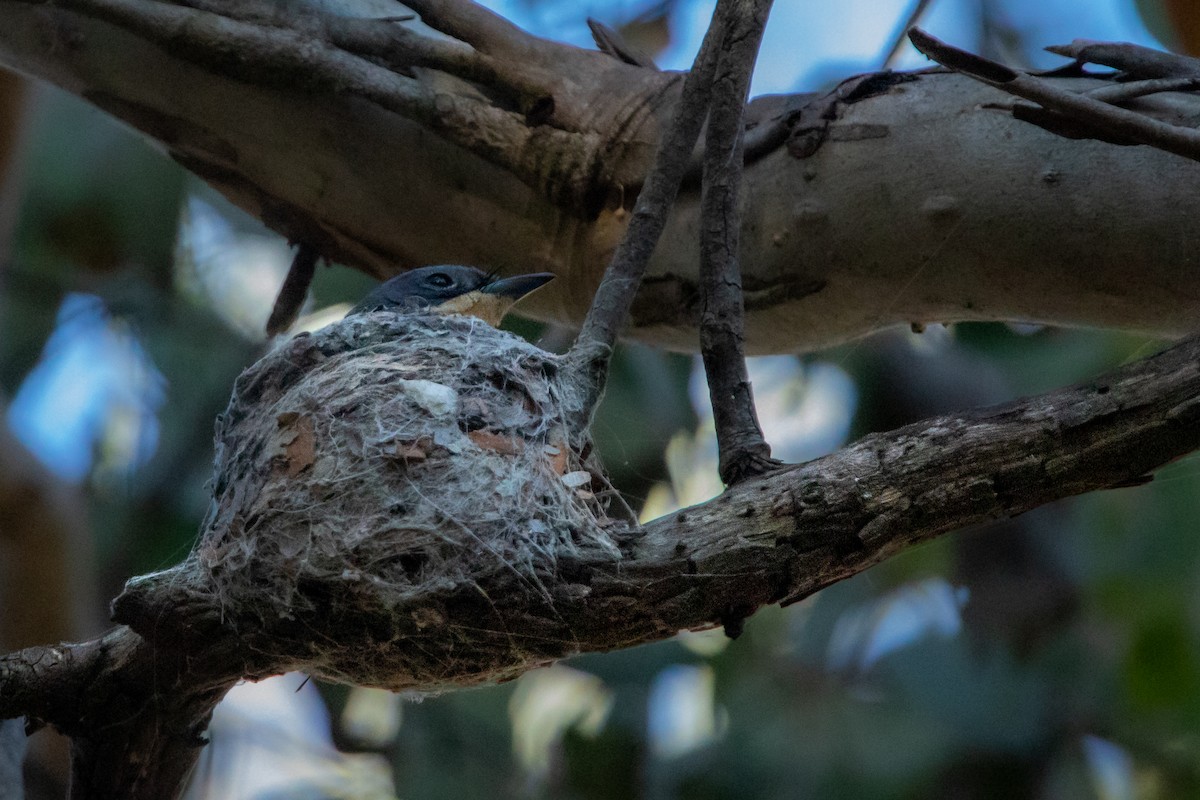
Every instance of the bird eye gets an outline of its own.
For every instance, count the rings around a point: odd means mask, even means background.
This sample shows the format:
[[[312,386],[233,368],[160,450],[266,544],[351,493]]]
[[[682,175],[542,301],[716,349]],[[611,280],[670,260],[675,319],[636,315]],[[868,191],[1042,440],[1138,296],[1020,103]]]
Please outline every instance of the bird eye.
[[[427,283],[438,288],[445,288],[451,286],[453,282],[450,276],[444,273],[434,273],[427,278]]]

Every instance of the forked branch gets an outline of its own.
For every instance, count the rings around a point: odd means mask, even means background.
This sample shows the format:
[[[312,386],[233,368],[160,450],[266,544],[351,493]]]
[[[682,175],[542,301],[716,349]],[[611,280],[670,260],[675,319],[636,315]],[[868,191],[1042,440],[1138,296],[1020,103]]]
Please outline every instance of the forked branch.
[[[1121,107],[1115,103],[1129,98],[1116,87],[1106,87],[1103,93],[1070,92],[1036,75],[1019,72],[999,63],[952,46],[914,27],[910,32],[910,38],[916,48],[938,63],[1009,93],[1036,103],[1034,107],[1014,106],[1014,116],[1074,138],[1092,137],[1118,144],[1141,144],[1200,161],[1200,130],[1156,119],[1145,113]],[[1053,52],[1074,57],[1079,61],[1095,61],[1125,69],[1131,77],[1148,79],[1179,78],[1191,79],[1199,75],[1194,59],[1123,44],[1078,43],[1068,46],[1047,48]],[[1159,84],[1157,91],[1178,91],[1185,87],[1170,82]],[[1149,93],[1150,87],[1143,85],[1135,95],[1141,97]]]

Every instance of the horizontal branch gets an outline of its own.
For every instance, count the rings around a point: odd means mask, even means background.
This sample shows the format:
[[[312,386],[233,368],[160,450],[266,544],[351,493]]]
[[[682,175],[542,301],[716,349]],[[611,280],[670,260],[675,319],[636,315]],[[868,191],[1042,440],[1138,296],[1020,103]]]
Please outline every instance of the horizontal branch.
[[[213,709],[229,688],[244,677],[253,677],[251,664],[239,653],[235,638],[210,636],[209,645],[183,651],[162,640],[150,643],[123,625],[98,638],[82,643],[29,648],[0,658],[0,719],[26,717],[28,731],[48,722],[72,738],[71,797],[77,800],[146,800],[176,797],[206,741],[204,735]]]
[[[388,613],[417,627],[389,634],[420,646],[402,648],[410,679],[390,688],[432,691],[515,675],[530,667],[583,652],[612,650],[668,637],[680,630],[735,623],[765,604],[793,602],[942,533],[1024,512],[1048,502],[1094,490],[1143,484],[1154,470],[1200,447],[1200,337],[1193,337],[1165,351],[1081,385],[998,406],[934,418],[886,433],[870,435],[832,455],[743,482],[707,503],[677,512],[626,533],[613,533],[621,553],[595,551],[585,557],[559,553],[532,594],[524,574],[478,561],[478,573],[406,597]],[[222,633],[221,610],[203,589],[189,588],[171,571],[133,581],[118,603],[117,616],[149,639],[154,667],[191,676],[205,692],[219,691],[231,674],[268,674],[271,665],[244,660],[247,652],[263,659],[271,644],[245,628]],[[96,678],[95,653],[115,641],[139,654],[116,659],[115,670],[134,668],[142,678],[148,661],[123,627],[95,643],[28,650],[0,659],[0,717],[26,713],[80,733],[79,706],[97,703],[97,693],[70,681]],[[306,624],[297,609],[296,629],[302,633]],[[276,668],[298,667],[293,660]]]
[[[300,12],[278,17],[270,28],[234,18],[229,29],[289,43],[283,54],[312,50],[314,57],[271,86],[221,69],[221,41],[191,32],[187,51],[163,44],[152,21],[199,12],[176,4],[146,0],[80,0],[45,5],[0,0],[0,63],[62,86],[140,130],[236,203],[291,240],[311,243],[325,256],[383,278],[420,263],[461,263],[516,272],[555,271],[561,278],[522,307],[543,319],[579,327],[618,241],[680,93],[678,76],[504,30],[491,18],[430,14],[430,20],[467,38],[506,40],[473,57],[459,42],[419,42],[421,28],[354,18],[355,0],[342,2],[352,23],[326,30]],[[746,147],[756,153],[744,172],[745,227],[741,241],[748,352],[788,352],[819,347],[900,323],[980,319],[1105,326],[1172,335],[1184,334],[1200,312],[1200,273],[1191,264],[1193,221],[1200,216],[1200,167],[1148,148],[1060,138],[1011,117],[1004,93],[957,74],[866,75],[840,94],[766,98],[750,104]],[[670,216],[633,310],[631,336],[677,349],[694,350],[700,309],[698,267],[699,192],[686,188]],[[1200,123],[1200,97],[1138,98],[1139,111],[1161,102],[1165,119],[1183,126]],[[379,64],[375,42],[391,37],[418,63],[442,65],[411,70]],[[1047,83],[1076,94],[1115,84],[1094,77],[1057,77]],[[526,114],[510,95],[534,102],[547,117]],[[539,52],[540,59],[508,61],[510,51]],[[543,81],[547,59],[556,62],[555,81]],[[437,125],[463,123],[444,137]],[[524,88],[512,73],[517,69],[531,79]],[[488,145],[514,156],[487,155]],[[472,135],[487,146],[473,153]]]
[[[940,534],[991,520],[1014,516],[1055,500],[1096,490],[1145,483],[1156,469],[1200,447],[1200,337],[1192,337],[1166,351],[1077,386],[1010,403],[929,419],[890,432],[870,435],[829,456],[741,484],[712,501],[652,522],[619,573],[665,630],[695,627],[727,607],[756,608],[762,604],[795,601]]]

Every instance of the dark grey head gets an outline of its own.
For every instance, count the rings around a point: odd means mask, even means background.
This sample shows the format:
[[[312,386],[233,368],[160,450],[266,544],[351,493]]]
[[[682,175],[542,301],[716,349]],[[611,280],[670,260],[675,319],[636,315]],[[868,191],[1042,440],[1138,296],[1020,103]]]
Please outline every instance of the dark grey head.
[[[539,273],[502,279],[471,267],[452,265],[440,265],[414,269],[386,281],[370,292],[347,316],[383,310],[404,312],[426,309],[437,313],[474,315],[496,326],[515,302],[554,278],[551,273]]]

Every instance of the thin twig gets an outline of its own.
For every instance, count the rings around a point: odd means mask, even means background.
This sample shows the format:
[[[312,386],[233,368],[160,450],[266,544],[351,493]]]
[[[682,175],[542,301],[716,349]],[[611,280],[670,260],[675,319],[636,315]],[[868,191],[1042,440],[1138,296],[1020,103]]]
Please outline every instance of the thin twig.
[[[917,0],[904,22],[896,31],[892,39],[892,43],[883,61],[882,70],[892,69],[898,59],[903,47],[908,40],[908,31],[918,23],[931,5],[932,0]]]
[[[1068,45],[1057,45],[1044,48],[1049,52],[1075,59],[1082,63],[1092,63],[1119,69],[1141,78],[1200,77],[1200,59],[1182,55],[1164,52],[1131,43],[1120,43],[1100,42],[1079,39]]]
[[[288,329],[296,320],[305,300],[315,274],[315,268],[320,256],[319,252],[311,245],[300,242],[286,277],[279,291],[265,329],[268,336],[274,336]]]
[[[616,30],[596,19],[588,17],[587,24],[597,46],[601,51],[625,63],[656,70],[659,70],[652,58],[631,44]]]
[[[1147,145],[1195,160],[1200,160],[1200,131],[1163,122],[1139,113],[1106,103],[1083,94],[1064,90],[1044,79],[1017,72],[999,63],[951,46],[918,29],[912,29],[910,37],[917,49],[942,65],[994,86],[1010,94],[1034,101],[1049,110],[1064,114],[1073,121],[1084,124],[1117,141]]]
[[[1116,83],[1089,90],[1083,93],[1090,98],[1112,104],[1119,103],[1158,93],[1192,91],[1200,88],[1200,76],[1188,76],[1184,77],[1159,78]]]
[[[739,257],[740,210],[739,198],[743,164],[742,138],[744,110],[757,53],[772,0],[741,0],[731,12],[725,43],[716,72],[706,139],[702,200],[700,285],[703,305],[700,326],[700,343],[714,416],[719,452],[719,466],[721,478],[728,486],[780,465],[772,458],[758,422],[744,356],[744,304]]]
[[[684,80],[680,100],[673,119],[659,143],[653,166],[639,194],[624,236],[606,269],[583,324],[569,354],[577,373],[582,393],[574,422],[578,430],[586,426],[602,394],[612,349],[619,333],[626,323],[646,267],[662,232],[708,110],[720,44],[723,37],[725,12],[730,0],[720,0],[692,69]]]

